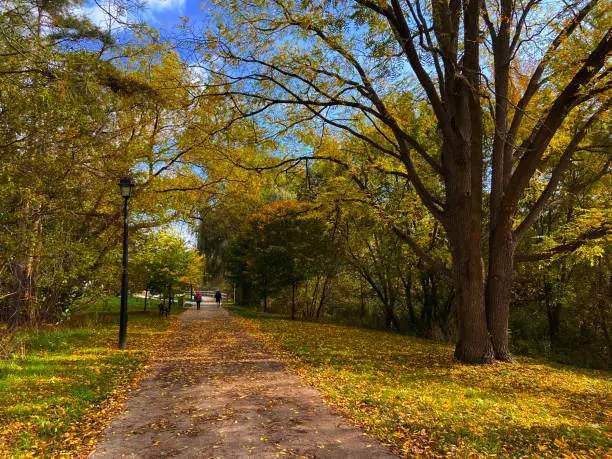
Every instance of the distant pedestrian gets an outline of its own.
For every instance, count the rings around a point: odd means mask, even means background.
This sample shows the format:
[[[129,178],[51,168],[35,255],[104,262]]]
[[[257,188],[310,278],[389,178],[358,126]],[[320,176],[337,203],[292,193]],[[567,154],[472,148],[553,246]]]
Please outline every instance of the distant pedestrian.
[[[216,291],[215,295],[215,299],[218,307],[222,306],[221,305],[221,303],[222,295],[220,291]]]
[[[197,310],[200,310],[200,305],[202,300],[202,296],[200,291],[197,291],[194,296],[196,302],[197,308]]]

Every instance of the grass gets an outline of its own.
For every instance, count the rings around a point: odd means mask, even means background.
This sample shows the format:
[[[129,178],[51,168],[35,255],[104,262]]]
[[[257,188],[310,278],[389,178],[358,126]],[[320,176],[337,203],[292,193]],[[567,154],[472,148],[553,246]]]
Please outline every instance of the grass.
[[[73,317],[65,324],[50,329],[24,331],[12,336],[10,343],[3,343],[4,354],[0,360],[0,456],[39,456],[82,455],[87,452],[107,420],[119,410],[127,392],[140,374],[148,358],[168,334],[174,321],[158,318],[157,307],[150,308],[148,313],[143,312],[143,299],[131,298],[128,304],[128,350],[117,351],[119,312],[119,298],[110,298],[91,304],[78,315]]]
[[[494,455],[506,457],[607,457],[612,446],[610,423],[612,412],[612,380],[609,373],[572,368],[534,359],[520,358],[516,364],[499,364],[492,366],[473,366],[453,363],[451,346],[417,338],[376,331],[334,325],[291,321],[275,315],[259,313],[237,306],[230,306],[231,310],[248,319],[256,335],[281,351],[285,359],[301,373],[308,383],[318,388],[333,405],[360,424],[370,433],[405,457],[468,457]]]

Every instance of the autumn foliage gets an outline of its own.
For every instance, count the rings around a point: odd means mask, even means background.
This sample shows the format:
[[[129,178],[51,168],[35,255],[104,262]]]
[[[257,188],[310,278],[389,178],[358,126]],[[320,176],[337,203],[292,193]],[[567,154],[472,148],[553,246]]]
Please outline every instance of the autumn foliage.
[[[26,331],[10,336],[5,335],[0,344],[2,353],[0,361],[0,456],[7,457],[75,456],[87,454],[94,447],[100,433],[113,416],[118,414],[125,400],[143,372],[144,367],[153,353],[175,328],[175,321],[158,319],[157,312],[149,314],[142,313],[142,301],[130,300],[128,351],[116,350],[118,313],[118,298],[91,305],[89,314],[73,318],[71,323],[36,331]]]
[[[498,364],[490,367],[468,366],[452,361],[448,345],[401,335],[334,325],[311,323],[297,323],[275,316],[256,314],[244,308],[234,308],[236,312],[247,317],[243,322],[256,337],[278,351],[289,365],[298,370],[304,379],[320,390],[331,404],[405,457],[485,457],[491,454],[508,457],[562,457],[575,455],[596,458],[606,456],[609,445],[608,429],[611,410],[612,385],[608,373],[550,365],[536,359],[521,359],[515,364]]]

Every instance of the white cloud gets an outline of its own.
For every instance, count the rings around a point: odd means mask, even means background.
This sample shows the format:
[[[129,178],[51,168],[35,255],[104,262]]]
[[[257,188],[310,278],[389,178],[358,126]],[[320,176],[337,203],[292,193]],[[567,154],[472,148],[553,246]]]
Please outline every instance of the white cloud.
[[[209,72],[202,65],[195,63],[189,65],[190,81],[192,84],[196,85],[205,83],[209,78]]]
[[[129,18],[126,10],[122,8],[115,2],[108,0],[100,0],[96,2],[87,2],[83,5],[76,8],[75,13],[88,19],[102,30],[112,30],[123,27],[122,23],[126,23]]]
[[[145,0],[143,3],[145,4],[145,8],[152,11],[156,11],[175,10],[178,14],[184,11],[186,0]]]
[[[124,27],[121,23],[143,20],[154,25],[160,22],[163,16],[169,14],[176,16],[183,14],[187,0],[141,0],[138,4],[142,6],[137,9],[125,7],[130,4],[120,0],[89,0],[83,5],[76,8],[76,14],[87,18],[94,24],[104,30],[110,30]]]

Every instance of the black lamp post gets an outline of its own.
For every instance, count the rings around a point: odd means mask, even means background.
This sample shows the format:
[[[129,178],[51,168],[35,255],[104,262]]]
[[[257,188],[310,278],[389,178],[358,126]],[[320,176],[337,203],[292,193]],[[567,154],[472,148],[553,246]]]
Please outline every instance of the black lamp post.
[[[131,196],[134,185],[134,181],[131,177],[127,176],[120,180],[119,184],[122,196],[124,199],[124,220],[123,243],[123,269],[121,291],[120,322],[119,337],[119,349],[125,349],[126,345],[127,322],[127,318],[128,274],[128,201]]]

